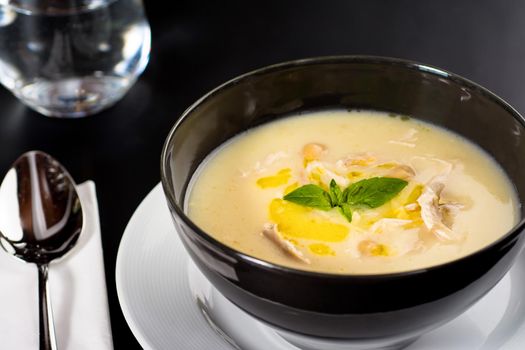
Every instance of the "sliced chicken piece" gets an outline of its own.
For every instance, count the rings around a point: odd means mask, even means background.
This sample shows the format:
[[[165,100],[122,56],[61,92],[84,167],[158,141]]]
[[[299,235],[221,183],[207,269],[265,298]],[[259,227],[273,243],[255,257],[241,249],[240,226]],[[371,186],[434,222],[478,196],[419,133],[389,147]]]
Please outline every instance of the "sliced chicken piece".
[[[410,159],[410,165],[415,171],[414,181],[425,184],[433,181],[439,177],[445,177],[449,175],[454,168],[454,164],[450,162],[440,159],[432,157],[415,156]]]
[[[368,153],[365,153],[361,154],[356,154],[347,156],[344,160],[344,164],[348,167],[353,166],[368,166],[372,164],[377,161],[376,157]]]
[[[328,186],[332,179],[334,179],[338,185],[343,187],[347,187],[350,183],[349,179],[345,177],[338,174],[330,168],[330,166],[322,162],[316,161],[312,161],[306,166],[305,170],[306,176],[311,178],[314,174],[318,176],[321,182]]]
[[[462,239],[463,236],[451,230],[452,223],[451,210],[452,206],[445,204],[440,205],[439,200],[444,187],[443,179],[441,176],[436,178],[428,185],[424,189],[417,201],[421,208],[421,216],[426,228],[440,240],[446,242],[456,242]]]
[[[293,244],[284,238],[282,234],[278,230],[276,224],[271,223],[267,223],[263,225],[263,230],[262,232],[264,236],[269,239],[273,242],[287,254],[292,257],[306,264],[310,264],[310,260],[304,256],[302,252],[296,248]]]
[[[259,174],[265,172],[270,167],[281,160],[289,157],[289,154],[283,151],[278,152],[270,153],[262,160],[257,161],[252,168],[248,169],[239,169],[240,176],[244,178],[252,174]]]
[[[358,250],[362,257],[363,256],[371,257],[374,256],[388,256],[388,250],[386,246],[369,239],[365,239],[367,240],[362,240],[358,245]]]
[[[443,223],[448,227],[452,227],[453,221],[454,219],[458,214],[460,210],[464,209],[464,205],[460,203],[446,203],[444,204],[440,204],[440,210],[442,214],[443,218]]]
[[[412,179],[415,175],[415,171],[411,166],[403,164],[399,164],[389,171],[386,175],[388,177],[392,177],[401,179],[406,180]]]
[[[406,134],[401,137],[400,139],[387,141],[392,144],[396,144],[413,148],[417,145],[414,143],[418,141],[418,137],[416,136],[418,132],[416,129],[412,128],[408,130]]]
[[[411,223],[413,221],[411,220],[402,219],[388,218],[383,218],[374,223],[370,228],[370,231],[374,233],[381,233],[390,229],[388,228],[395,227],[400,227]]]
[[[412,220],[397,219],[391,218],[383,218],[374,223],[367,234],[362,235],[363,239],[358,243],[357,248],[360,256],[399,256],[407,254],[419,247],[419,228],[407,228],[406,226],[412,223]]]
[[[418,204],[416,203],[411,203],[404,206],[404,208],[405,210],[410,211],[415,211],[419,209],[420,208]]]

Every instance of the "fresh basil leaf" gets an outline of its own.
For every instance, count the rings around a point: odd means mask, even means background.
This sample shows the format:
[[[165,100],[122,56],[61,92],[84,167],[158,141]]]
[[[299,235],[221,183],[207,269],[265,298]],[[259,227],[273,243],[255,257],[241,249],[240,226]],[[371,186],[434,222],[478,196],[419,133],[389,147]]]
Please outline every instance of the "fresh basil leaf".
[[[343,201],[352,206],[363,206],[371,208],[379,207],[397,195],[409,182],[397,178],[381,177],[375,177],[355,182],[343,191]]]
[[[350,205],[346,203],[341,203],[339,207],[338,208],[340,212],[348,221],[348,222],[352,222],[352,213]]]
[[[323,210],[328,210],[332,208],[330,197],[327,192],[320,187],[312,184],[308,184],[300,187],[284,196],[283,199],[304,206],[311,207]]]
[[[340,188],[337,184],[333,178],[330,183],[329,190],[329,195],[331,200],[332,206],[333,207],[340,205],[342,202],[342,192]]]

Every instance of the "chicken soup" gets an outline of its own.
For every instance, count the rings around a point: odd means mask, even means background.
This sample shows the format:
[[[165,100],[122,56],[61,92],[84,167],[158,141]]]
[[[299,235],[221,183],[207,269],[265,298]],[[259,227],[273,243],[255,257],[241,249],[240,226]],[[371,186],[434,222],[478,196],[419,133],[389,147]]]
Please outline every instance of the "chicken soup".
[[[312,271],[347,274],[373,274],[406,271],[444,263],[472,253],[498,239],[512,228],[518,220],[518,204],[514,188],[503,171],[491,157],[471,142],[445,129],[406,117],[370,111],[323,111],[284,118],[250,130],[231,139],[208,156],[192,179],[186,207],[189,216],[202,230],[235,250],[276,264]]]

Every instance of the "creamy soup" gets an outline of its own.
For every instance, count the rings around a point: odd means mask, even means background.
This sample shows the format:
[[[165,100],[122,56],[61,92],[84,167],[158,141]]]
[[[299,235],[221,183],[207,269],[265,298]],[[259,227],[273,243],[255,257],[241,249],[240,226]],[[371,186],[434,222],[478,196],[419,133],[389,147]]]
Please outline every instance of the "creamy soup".
[[[285,118],[250,130],[233,138],[209,155],[193,177],[186,208],[189,216],[203,230],[225,244],[241,252],[274,263],[300,269],[334,273],[355,274],[384,273],[411,270],[447,262],[474,252],[496,240],[510,230],[518,220],[518,204],[512,184],[494,160],[478,147],[465,139],[444,129],[406,117],[374,112],[325,111]]]

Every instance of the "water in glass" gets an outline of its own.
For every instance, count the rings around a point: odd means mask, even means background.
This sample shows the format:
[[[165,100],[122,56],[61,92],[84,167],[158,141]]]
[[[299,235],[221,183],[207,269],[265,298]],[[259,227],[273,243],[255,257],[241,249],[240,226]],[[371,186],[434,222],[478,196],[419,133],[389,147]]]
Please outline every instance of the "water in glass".
[[[27,105],[45,115],[61,117],[79,117],[95,113],[114,104],[124,95],[144,69],[148,61],[150,49],[150,28],[145,16],[141,0],[0,0],[0,36],[0,82]]]

